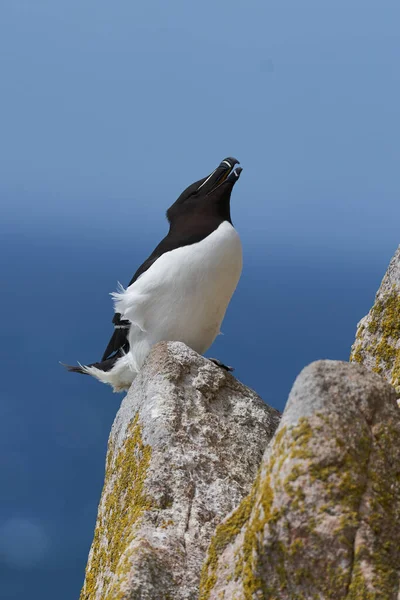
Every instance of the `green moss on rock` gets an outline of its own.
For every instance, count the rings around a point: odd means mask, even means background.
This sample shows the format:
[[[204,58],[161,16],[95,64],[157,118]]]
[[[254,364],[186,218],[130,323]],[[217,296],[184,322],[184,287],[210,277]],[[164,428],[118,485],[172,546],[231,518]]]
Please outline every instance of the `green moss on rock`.
[[[140,423],[137,415],[131,422],[126,433],[126,439],[121,448],[117,450],[110,444],[107,457],[105,481],[90,557],[87,565],[85,582],[79,600],[94,600],[100,583],[102,581],[101,600],[119,600],[123,598],[121,583],[130,569],[129,557],[127,549],[135,537],[135,526],[145,510],[152,508],[152,500],[146,493],[144,487],[151,456],[151,447],[143,443]]]
[[[361,562],[357,560],[357,554],[356,556],[356,562],[352,574],[352,579],[346,600],[379,600],[379,596],[375,593],[371,592],[364,577],[361,566]]]
[[[222,523],[217,528],[214,536],[211,541],[206,561],[203,566],[201,575],[199,600],[207,600],[216,582],[216,572],[219,558],[227,546],[232,543],[250,517],[251,510],[254,502],[254,496],[258,487],[259,476],[257,476],[250,494],[244,499],[236,510]]]
[[[366,598],[370,600],[393,600],[393,590],[398,588],[399,584],[398,570],[400,562],[400,506],[398,500],[400,496],[400,468],[398,447],[400,430],[398,423],[396,425],[385,422],[374,428],[374,454],[372,459],[369,463],[369,471],[368,476],[371,488],[368,506],[368,513],[363,516],[368,532],[368,547],[364,545],[358,548],[355,556],[352,579],[349,591],[349,599],[356,600]],[[363,564],[367,564],[368,582],[363,568]],[[392,449],[391,456],[388,452]]]
[[[301,418],[295,427],[282,427],[271,443],[269,459],[251,493],[230,518],[217,529],[202,576],[200,600],[208,600],[221,572],[218,568],[221,555],[240,533],[243,537],[235,552],[235,565],[229,576],[237,582],[238,598],[245,600],[288,598],[324,598],[332,600],[347,597],[353,600],[392,600],[391,592],[398,584],[398,566],[400,562],[400,523],[399,504],[394,495],[400,496],[400,465],[388,465],[388,450],[399,440],[399,427],[389,431],[387,424],[381,431],[375,427],[374,433],[367,422],[360,419],[356,431],[352,422],[347,423],[326,414],[317,414],[310,418]],[[374,535],[373,550],[353,553],[357,531],[367,523]],[[335,529],[331,538],[333,546],[327,549],[326,527],[331,516],[335,518]],[[331,439],[329,455],[320,455],[319,439]],[[371,483],[373,492],[367,504],[368,512],[359,513],[366,494],[370,494]],[[311,506],[308,496],[313,491],[322,501]],[[366,581],[363,565],[365,561],[371,577]],[[297,525],[295,536],[289,524],[295,521]]]
[[[367,325],[361,325],[357,333],[354,348],[349,360],[363,365],[367,355],[371,356],[374,360],[373,371],[379,374],[384,374],[392,385],[400,392],[400,349],[399,345],[400,339],[400,291],[394,284],[389,291],[379,296],[369,314]],[[364,342],[368,335],[368,347]]]

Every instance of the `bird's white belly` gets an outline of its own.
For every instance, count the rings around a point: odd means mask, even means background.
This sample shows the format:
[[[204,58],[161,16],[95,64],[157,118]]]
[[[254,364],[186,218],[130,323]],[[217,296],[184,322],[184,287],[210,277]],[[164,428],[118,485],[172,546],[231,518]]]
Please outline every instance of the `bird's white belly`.
[[[218,333],[229,302],[240,278],[242,266],[242,250],[239,235],[229,222],[223,222],[215,231],[200,242],[165,253],[135,282],[121,294],[115,294],[115,310],[131,321],[132,325],[129,336],[131,351],[135,356],[135,346],[140,354],[146,354],[149,347],[162,340],[171,340],[182,341],[199,353],[203,353],[210,347]]]

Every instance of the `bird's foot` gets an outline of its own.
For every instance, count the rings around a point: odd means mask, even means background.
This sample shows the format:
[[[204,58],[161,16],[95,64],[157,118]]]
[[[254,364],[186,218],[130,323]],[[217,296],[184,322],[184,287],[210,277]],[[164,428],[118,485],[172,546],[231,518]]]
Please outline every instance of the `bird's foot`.
[[[213,358],[209,358],[208,360],[209,360],[217,366],[225,370],[226,371],[230,372],[234,371],[234,368],[226,365],[217,359]]]

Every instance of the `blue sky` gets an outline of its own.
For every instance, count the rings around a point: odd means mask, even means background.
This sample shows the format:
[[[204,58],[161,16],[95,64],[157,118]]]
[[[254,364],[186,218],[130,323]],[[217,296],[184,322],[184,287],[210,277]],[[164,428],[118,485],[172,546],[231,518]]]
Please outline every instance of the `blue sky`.
[[[98,360],[111,332],[111,293],[118,280],[125,283],[166,232],[165,210],[188,184],[210,172],[226,155],[237,156],[244,170],[232,198],[232,215],[244,245],[244,272],[219,337],[209,354],[235,366],[237,376],[280,410],[301,367],[318,358],[347,359],[357,322],[368,310],[389,261],[399,242],[400,77],[399,2],[270,1],[190,3],[176,0],[139,3],[125,1],[3,0],[0,9],[0,196],[2,204],[0,243],[3,282],[0,423],[2,481],[7,481],[0,502],[0,597],[22,600],[28,587],[32,600],[53,600],[55,584],[59,600],[78,598],[101,490],[107,437],[121,398],[97,382],[65,373],[57,363]]]

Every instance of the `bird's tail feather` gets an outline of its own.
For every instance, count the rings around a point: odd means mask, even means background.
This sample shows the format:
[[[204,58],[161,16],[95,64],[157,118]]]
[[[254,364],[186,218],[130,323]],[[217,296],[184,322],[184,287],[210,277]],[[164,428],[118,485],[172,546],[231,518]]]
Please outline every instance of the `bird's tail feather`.
[[[90,365],[81,365],[79,362],[77,366],[61,363],[69,372],[73,372],[87,375],[91,374],[87,370],[88,368],[93,367],[100,370],[105,372],[110,371],[120,356],[118,355],[103,361],[89,364]]]

